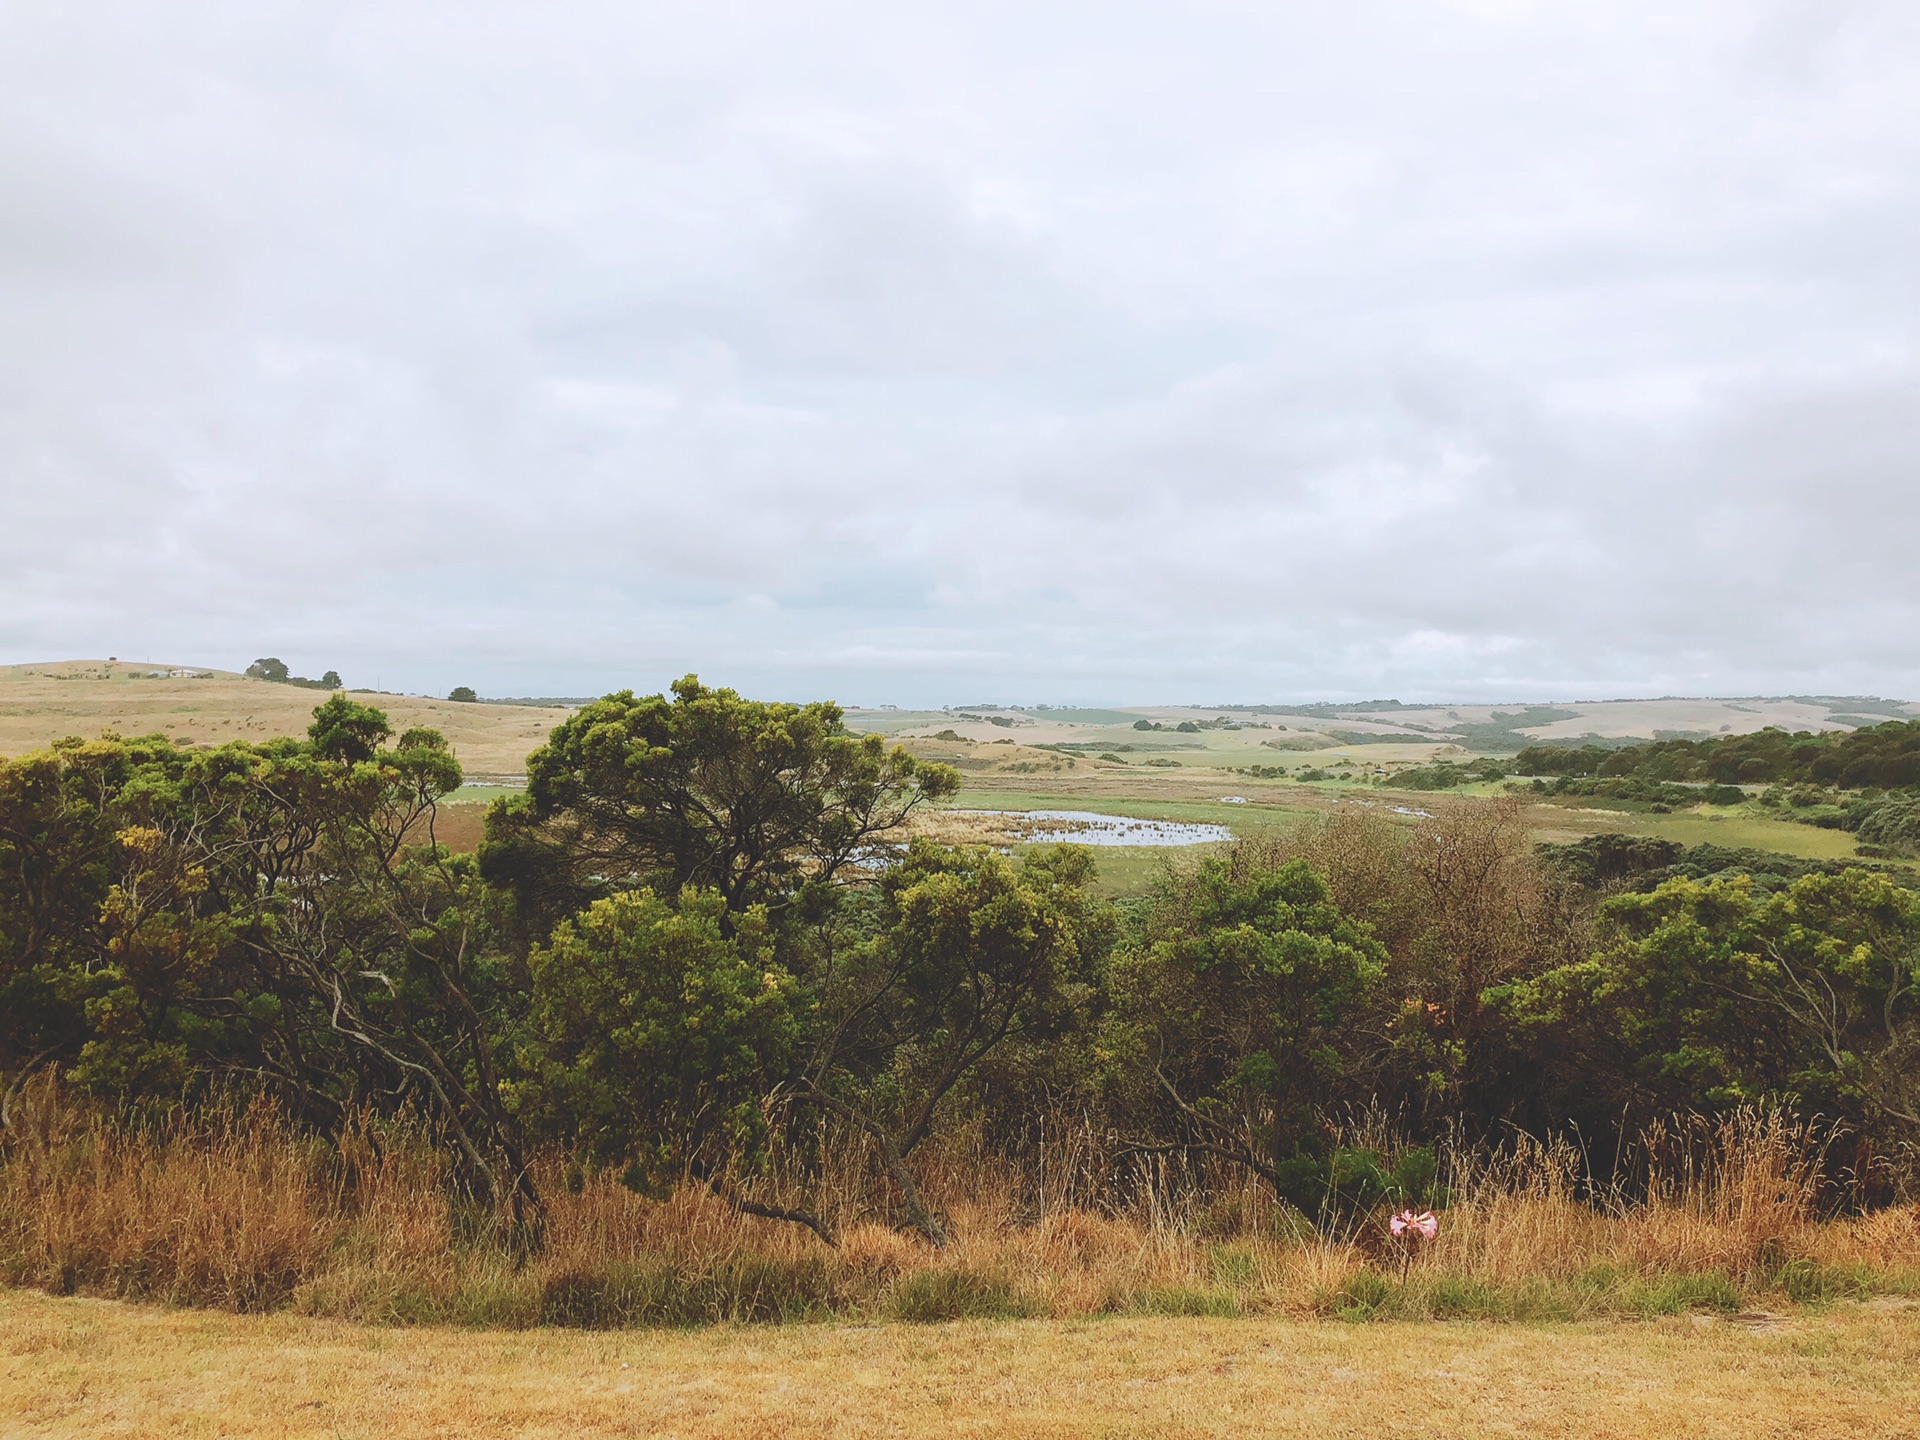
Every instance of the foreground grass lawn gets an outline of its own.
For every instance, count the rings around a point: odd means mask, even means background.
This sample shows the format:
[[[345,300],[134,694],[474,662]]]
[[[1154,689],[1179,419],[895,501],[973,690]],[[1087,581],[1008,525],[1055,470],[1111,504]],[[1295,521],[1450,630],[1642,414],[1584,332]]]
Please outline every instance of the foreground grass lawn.
[[[521,1437],[1080,1436],[1605,1436],[1609,1440],[1673,1436],[1920,1437],[1920,1309],[1888,1303],[1770,1317],[1534,1327],[1489,1324],[1349,1325],[1333,1322],[1178,1319],[596,1332],[375,1329],[281,1315],[246,1318],[0,1290],[0,1435],[27,1436]]]

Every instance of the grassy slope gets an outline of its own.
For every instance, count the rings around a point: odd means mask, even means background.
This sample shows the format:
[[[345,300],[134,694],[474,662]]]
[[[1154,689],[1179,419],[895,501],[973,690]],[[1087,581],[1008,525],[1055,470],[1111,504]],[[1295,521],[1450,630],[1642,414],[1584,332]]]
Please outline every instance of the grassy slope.
[[[216,672],[211,679],[142,679],[136,673],[159,665],[65,662],[0,668],[0,757],[29,753],[64,735],[96,736],[106,730],[131,735],[159,732],[198,744],[302,734],[326,692]],[[526,756],[568,712],[528,707],[466,704],[389,694],[368,694],[354,697],[385,710],[397,730],[423,725],[443,730],[466,768],[479,772],[518,773]]]
[[[1656,836],[1690,846],[1707,843],[1733,848],[1749,848],[1815,859],[1842,859],[1856,854],[1856,843],[1852,834],[1784,821],[1743,810],[1721,810],[1703,806],[1697,813],[1664,815],[1622,815],[1618,820],[1600,819],[1603,828]]]
[[[164,1310],[0,1291],[0,1433],[23,1436],[151,1437],[602,1436],[758,1437],[938,1435],[1053,1437],[1473,1435],[1530,1437],[1913,1436],[1920,1411],[1920,1311],[1892,1304],[1731,1320],[1697,1316],[1647,1323],[1351,1325],[1271,1320],[1133,1319],[864,1326],[830,1325],[610,1333],[384,1330],[283,1315],[253,1317]]]

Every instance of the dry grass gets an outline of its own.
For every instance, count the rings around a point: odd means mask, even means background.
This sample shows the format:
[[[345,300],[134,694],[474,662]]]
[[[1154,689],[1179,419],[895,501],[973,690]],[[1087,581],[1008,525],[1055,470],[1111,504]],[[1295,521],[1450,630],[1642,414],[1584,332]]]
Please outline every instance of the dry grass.
[[[17,1437],[519,1437],[865,1437],[955,1434],[1002,1437],[1478,1436],[1577,1437],[1912,1437],[1920,1430],[1920,1312],[1883,1303],[1757,1325],[1698,1316],[1649,1324],[1340,1326],[1275,1319],[1118,1319],[1095,1322],[964,1322],[940,1327],[827,1325],[608,1333],[380,1330],[286,1315],[232,1317],[0,1291],[0,1432]]]
[[[921,1320],[1162,1314],[1570,1320],[1724,1310],[1920,1292],[1920,1210],[1910,1206],[1832,1220],[1818,1214],[1812,1137],[1781,1121],[1752,1116],[1655,1145],[1646,1201],[1594,1203],[1577,1195],[1569,1151],[1527,1145],[1498,1157],[1452,1156],[1453,1197],[1437,1240],[1406,1267],[1373,1218],[1331,1233],[1316,1232],[1258,1188],[1182,1181],[1154,1169],[1102,1185],[1092,1148],[1061,1143],[1045,1164],[1019,1171],[977,1153],[929,1157],[923,1179],[953,1220],[954,1243],[938,1251],[887,1226],[869,1208],[871,1156],[840,1150],[825,1198],[841,1242],[831,1250],[799,1227],[744,1216],[697,1187],[651,1202],[601,1174],[566,1183],[556,1161],[542,1167],[550,1214],[545,1246],[530,1259],[505,1244],[483,1217],[457,1201],[434,1153],[415,1133],[362,1127],[337,1144],[299,1137],[258,1108],[227,1123],[199,1120],[137,1130],[77,1111],[44,1085],[19,1105],[0,1168],[0,1279],[45,1290],[247,1311],[277,1309],[370,1322],[599,1327],[856,1316]]]
[[[0,756],[24,755],[68,734],[92,738],[107,730],[128,736],[158,733],[200,745],[305,734],[314,707],[326,699],[326,692],[214,672],[209,679],[137,679],[159,665],[71,661],[0,668]],[[464,766],[473,773],[519,774],[527,756],[569,712],[559,709],[456,703],[383,693],[361,697],[386,711],[396,730],[428,725],[445,733]]]
[[[449,1200],[445,1174],[416,1134],[363,1126],[336,1144],[300,1138],[261,1108],[230,1120],[130,1127],[82,1112],[42,1085],[22,1099],[0,1163],[0,1277],[33,1289],[0,1290],[0,1433],[9,1436],[864,1436],[1619,1435],[1920,1436],[1920,1280],[1920,1210],[1822,1220],[1812,1136],[1765,1116],[1653,1137],[1638,1203],[1582,1201],[1569,1152],[1549,1147],[1454,1157],[1439,1239],[1405,1275],[1376,1227],[1324,1239],[1254,1190],[1140,1172],[1118,1211],[1090,1208],[1094,1153],[1070,1135],[1021,1173],[976,1154],[929,1161],[926,1182],[954,1217],[955,1245],[939,1253],[862,1215],[857,1153],[841,1153],[827,1200],[845,1226],[836,1250],[793,1227],[744,1217],[693,1188],[652,1203],[598,1178],[570,1188],[549,1169],[549,1242],[537,1258],[515,1258],[477,1214]]]

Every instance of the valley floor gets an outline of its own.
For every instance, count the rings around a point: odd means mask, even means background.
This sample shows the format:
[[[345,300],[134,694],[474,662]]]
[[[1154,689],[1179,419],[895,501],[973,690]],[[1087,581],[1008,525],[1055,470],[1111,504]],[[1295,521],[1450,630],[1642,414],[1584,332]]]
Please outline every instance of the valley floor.
[[[534,1437],[1225,1436],[1719,1437],[1920,1437],[1920,1309],[1894,1300],[1769,1316],[1538,1326],[1477,1323],[1374,1324],[1210,1319],[978,1322],[933,1326],[806,1325],[613,1332],[380,1329],[286,1315],[234,1316],[0,1290],[0,1432],[10,1437]]]

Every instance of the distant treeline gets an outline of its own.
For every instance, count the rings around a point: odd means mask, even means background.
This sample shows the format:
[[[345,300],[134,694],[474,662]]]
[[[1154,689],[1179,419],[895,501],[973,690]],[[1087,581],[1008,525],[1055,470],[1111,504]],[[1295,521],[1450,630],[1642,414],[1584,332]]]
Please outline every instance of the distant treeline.
[[[254,660],[244,672],[250,678],[314,689],[339,690],[344,688],[343,681],[337,671],[329,669],[318,680],[291,674],[288,666],[277,657],[264,657]]]
[[[1575,747],[1532,745],[1519,751],[1512,767],[1521,774],[1578,778],[1632,778],[1653,782],[1711,782],[1727,785],[1762,784],[1811,784],[1849,789],[1896,789],[1920,786],[1920,719],[1839,732],[1790,732],[1770,727],[1754,733],[1699,739],[1670,739],[1619,748],[1586,745]]]

